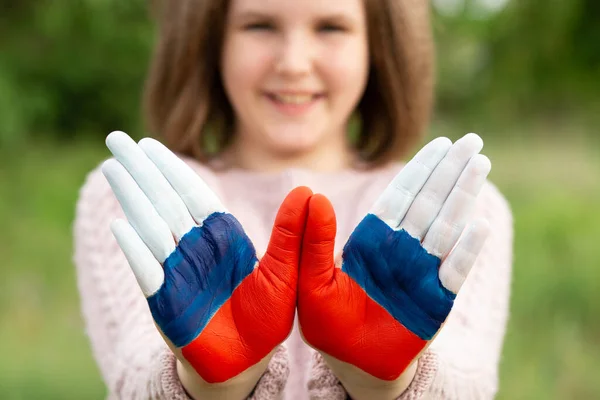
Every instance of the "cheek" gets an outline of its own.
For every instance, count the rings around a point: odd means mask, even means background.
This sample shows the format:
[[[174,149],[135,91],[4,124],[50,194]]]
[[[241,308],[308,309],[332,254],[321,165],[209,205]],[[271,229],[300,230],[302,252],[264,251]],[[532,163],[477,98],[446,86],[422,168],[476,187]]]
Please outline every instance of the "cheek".
[[[340,101],[357,103],[362,94],[368,77],[368,55],[366,46],[360,43],[345,46],[334,51],[325,52],[323,58],[322,69],[328,81],[328,85],[334,97],[338,98]]]
[[[236,99],[240,99],[253,95],[260,89],[263,78],[268,70],[271,56],[265,51],[264,46],[260,46],[251,41],[233,40],[225,45],[222,60],[222,73],[223,83],[230,99],[235,103]]]

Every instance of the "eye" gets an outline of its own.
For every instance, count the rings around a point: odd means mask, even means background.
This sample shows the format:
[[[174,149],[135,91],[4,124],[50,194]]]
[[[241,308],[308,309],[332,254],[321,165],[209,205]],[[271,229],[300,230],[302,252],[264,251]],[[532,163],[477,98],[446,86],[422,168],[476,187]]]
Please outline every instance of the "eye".
[[[245,30],[256,31],[272,30],[274,27],[271,23],[263,22],[259,22],[257,23],[253,23],[247,24],[244,28]]]
[[[319,32],[328,33],[342,32],[347,31],[345,27],[339,24],[325,23],[322,24],[318,26],[318,30]]]

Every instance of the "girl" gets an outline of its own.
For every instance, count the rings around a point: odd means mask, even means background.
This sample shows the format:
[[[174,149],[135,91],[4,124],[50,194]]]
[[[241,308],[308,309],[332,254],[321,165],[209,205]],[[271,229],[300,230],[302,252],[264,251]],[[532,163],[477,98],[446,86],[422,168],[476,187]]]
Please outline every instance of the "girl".
[[[512,250],[512,219],[506,200],[486,178],[491,167],[478,136],[470,133],[453,144],[443,137],[430,142],[408,163],[395,162],[412,148],[424,131],[432,97],[432,48],[427,0],[350,0],[335,2],[280,0],[185,0],[162,3],[159,39],[146,89],[148,125],[181,159],[151,138],[136,143],[119,131],[108,136],[107,145],[115,157],[89,175],[80,193],[75,224],[75,255],[82,306],[93,349],[111,398],[326,399],[491,399],[497,391],[498,365],[507,317]],[[357,120],[357,135],[348,127]]]

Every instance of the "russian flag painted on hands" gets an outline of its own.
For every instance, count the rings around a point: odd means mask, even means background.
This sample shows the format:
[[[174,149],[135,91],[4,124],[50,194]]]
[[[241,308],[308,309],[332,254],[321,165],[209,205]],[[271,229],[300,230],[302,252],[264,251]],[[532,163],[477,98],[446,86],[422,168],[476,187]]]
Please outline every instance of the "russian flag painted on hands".
[[[293,190],[284,201],[277,215],[267,251],[262,259],[258,260],[254,247],[238,221],[230,213],[214,213],[208,216],[201,226],[195,227],[182,237],[175,250],[164,263],[165,280],[160,289],[148,299],[151,313],[164,335],[177,347],[182,349],[183,355],[203,379],[210,383],[224,382],[256,364],[266,356],[290,334],[295,314],[297,279],[300,247],[306,218],[308,200],[313,193],[307,188],[301,187]]]
[[[300,326],[305,340],[317,349],[339,360],[353,365],[382,380],[395,380],[407,368],[439,330],[453,306],[455,294],[443,287],[438,277],[440,259],[426,252],[419,241],[403,230],[395,231],[373,214],[368,214],[354,230],[343,250],[341,269],[335,267],[333,256],[336,231],[335,215],[329,202],[324,196],[314,195],[310,202],[302,253],[299,280],[298,307]]]

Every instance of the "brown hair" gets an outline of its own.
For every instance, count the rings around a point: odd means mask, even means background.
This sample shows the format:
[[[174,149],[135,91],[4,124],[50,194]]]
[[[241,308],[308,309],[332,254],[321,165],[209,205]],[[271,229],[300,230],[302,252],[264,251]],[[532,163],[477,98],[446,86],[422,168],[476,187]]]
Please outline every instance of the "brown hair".
[[[175,151],[205,162],[213,152],[222,149],[231,141],[233,133],[234,114],[221,83],[219,67],[226,17],[229,0],[163,0],[164,6],[154,8],[159,20],[159,36],[145,88],[144,101],[146,121],[150,132],[165,139],[165,144]],[[371,63],[367,86],[357,108],[360,125],[354,145],[364,161],[374,164],[405,156],[423,135],[431,109],[433,86],[433,45],[428,0],[364,0],[366,7],[369,47]]]

